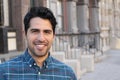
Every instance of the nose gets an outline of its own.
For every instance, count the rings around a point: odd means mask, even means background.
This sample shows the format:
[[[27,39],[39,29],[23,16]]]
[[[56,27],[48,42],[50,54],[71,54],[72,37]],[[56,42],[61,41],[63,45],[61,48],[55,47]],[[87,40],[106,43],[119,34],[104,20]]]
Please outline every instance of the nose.
[[[43,33],[42,32],[38,34],[38,40],[43,41],[45,40],[45,37]]]

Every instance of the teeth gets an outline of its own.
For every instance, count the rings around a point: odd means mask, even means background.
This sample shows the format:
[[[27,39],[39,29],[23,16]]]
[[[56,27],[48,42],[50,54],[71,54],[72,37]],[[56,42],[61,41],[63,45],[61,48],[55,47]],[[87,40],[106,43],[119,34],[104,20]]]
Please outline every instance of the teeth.
[[[44,45],[36,45],[39,47],[44,47]]]

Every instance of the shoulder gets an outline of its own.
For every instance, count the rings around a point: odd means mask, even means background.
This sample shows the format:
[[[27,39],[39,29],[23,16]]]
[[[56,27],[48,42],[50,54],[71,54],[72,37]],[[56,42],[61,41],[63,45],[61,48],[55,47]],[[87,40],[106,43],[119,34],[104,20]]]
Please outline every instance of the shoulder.
[[[57,58],[52,57],[52,64],[56,67],[57,67],[61,69],[63,69],[69,72],[70,73],[74,73],[73,69],[71,68],[72,67],[63,62],[56,59]]]
[[[76,76],[72,68],[63,62],[56,59],[52,57],[52,63],[54,66],[55,67],[62,71],[62,72],[66,72],[67,75],[72,77],[74,79],[72,80],[76,80]]]
[[[61,67],[70,67],[67,65],[63,62],[53,57],[51,57],[52,64],[57,65]]]
[[[53,64],[57,66],[62,67],[69,69],[70,69],[72,68],[63,62],[53,57],[51,57],[52,61],[52,65]]]

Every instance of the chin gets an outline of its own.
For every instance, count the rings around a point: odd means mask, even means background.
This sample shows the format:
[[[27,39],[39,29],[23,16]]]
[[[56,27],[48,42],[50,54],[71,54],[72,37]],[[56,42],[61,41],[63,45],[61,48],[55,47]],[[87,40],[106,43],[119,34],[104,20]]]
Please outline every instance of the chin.
[[[33,54],[37,57],[43,57],[47,55],[47,53],[41,53],[35,54],[37,53]]]

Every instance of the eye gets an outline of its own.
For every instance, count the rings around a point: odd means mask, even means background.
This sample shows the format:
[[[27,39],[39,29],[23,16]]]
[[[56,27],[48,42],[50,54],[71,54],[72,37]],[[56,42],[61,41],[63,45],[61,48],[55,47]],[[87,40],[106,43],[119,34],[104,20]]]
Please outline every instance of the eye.
[[[53,33],[52,32],[51,30],[45,30],[44,33],[49,34]]]

